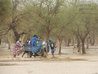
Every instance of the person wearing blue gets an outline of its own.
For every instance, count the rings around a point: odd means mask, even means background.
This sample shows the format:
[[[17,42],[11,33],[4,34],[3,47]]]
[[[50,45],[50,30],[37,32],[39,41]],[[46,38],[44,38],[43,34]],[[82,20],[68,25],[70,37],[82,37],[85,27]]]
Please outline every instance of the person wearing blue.
[[[38,43],[37,42],[41,40],[36,38],[38,38],[37,34],[36,36],[35,34],[32,39],[30,41],[30,45],[33,46],[37,46]],[[35,52],[33,53],[35,58],[37,56],[39,55]]]
[[[38,38],[37,35],[34,35],[32,39],[30,41],[30,45],[35,46],[37,46],[37,41],[41,41],[38,39],[36,38]]]

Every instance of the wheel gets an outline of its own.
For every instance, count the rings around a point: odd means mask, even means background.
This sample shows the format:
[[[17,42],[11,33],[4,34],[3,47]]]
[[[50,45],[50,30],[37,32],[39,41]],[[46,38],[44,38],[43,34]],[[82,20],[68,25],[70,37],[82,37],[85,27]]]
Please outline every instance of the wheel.
[[[27,55],[28,58],[31,58],[32,56],[32,52],[28,52]]]
[[[31,58],[33,54],[31,51],[30,58]]]

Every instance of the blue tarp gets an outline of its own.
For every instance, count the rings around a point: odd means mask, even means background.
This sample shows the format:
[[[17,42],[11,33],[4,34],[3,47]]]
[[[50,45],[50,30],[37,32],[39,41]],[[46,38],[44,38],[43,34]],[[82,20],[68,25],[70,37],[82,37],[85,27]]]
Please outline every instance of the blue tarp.
[[[42,49],[42,41],[39,41],[38,46],[35,46],[27,45],[24,47],[24,51],[31,51],[32,53],[37,52],[41,49]],[[46,46],[46,47],[49,53],[49,45]]]
[[[38,50],[41,49],[41,47],[37,46],[36,47],[32,47],[32,53],[40,51]]]

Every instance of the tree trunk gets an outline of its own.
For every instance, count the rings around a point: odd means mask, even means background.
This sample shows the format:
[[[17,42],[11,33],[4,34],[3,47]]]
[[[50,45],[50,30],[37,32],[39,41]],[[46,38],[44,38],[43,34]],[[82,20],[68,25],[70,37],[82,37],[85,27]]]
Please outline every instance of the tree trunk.
[[[62,42],[63,41],[59,40],[59,54],[61,54],[61,46]]]
[[[68,39],[67,47],[68,45],[69,47],[71,40],[72,39]]]
[[[78,37],[77,44],[78,52],[80,52],[81,47],[80,40]]]
[[[82,54],[86,54],[85,49],[85,43],[84,45],[85,39],[82,39]]]
[[[11,46],[9,41],[8,44],[8,49],[11,49]]]
[[[50,34],[50,32],[48,30],[47,37],[46,39],[49,40]]]
[[[81,44],[79,44],[78,51],[79,53],[81,49]]]
[[[20,36],[16,30],[17,29],[13,29],[13,30],[15,37],[15,41],[17,42],[19,40]]]
[[[1,37],[0,39],[0,46],[1,44]]]
[[[10,33],[7,37],[8,47],[9,51],[11,48],[11,39],[10,35],[11,35]]]
[[[95,42],[95,36],[94,31],[93,33],[90,40],[91,45],[94,46]]]
[[[94,47],[95,42],[95,38],[93,38],[93,42],[92,44]]]
[[[89,39],[87,37],[87,47],[86,47],[88,50],[89,46]]]
[[[95,41],[94,36],[93,39],[90,39],[90,42],[93,47],[95,43]]]
[[[17,7],[19,3],[19,1],[17,0],[14,1],[12,0],[13,9],[12,7],[13,11],[12,9],[12,22],[11,29],[13,30],[15,37],[15,42],[17,42],[19,40],[20,36],[17,31],[15,27],[16,27],[16,21],[15,14],[17,11],[16,12],[17,8]]]
[[[78,37],[77,42],[77,49],[80,45],[80,41]]]
[[[75,37],[73,37],[73,45],[75,49]]]
[[[47,35],[46,33],[47,37],[46,39],[49,40],[50,34],[49,24],[47,27]]]
[[[81,38],[80,36],[82,43],[82,54],[86,54],[85,47],[85,40],[87,37],[89,33],[89,30],[84,36],[83,38],[81,34]]]

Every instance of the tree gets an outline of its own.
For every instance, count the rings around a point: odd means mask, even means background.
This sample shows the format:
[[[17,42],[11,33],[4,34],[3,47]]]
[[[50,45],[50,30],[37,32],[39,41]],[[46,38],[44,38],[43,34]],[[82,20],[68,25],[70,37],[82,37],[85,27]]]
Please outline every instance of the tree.
[[[8,28],[6,28],[4,27],[5,30],[3,31],[2,29],[1,36],[4,35],[8,34],[9,31],[12,30],[15,36],[15,42],[19,40],[19,39],[23,34],[27,34],[28,32],[32,31],[32,26],[33,28],[32,22],[34,24],[36,24],[34,23],[38,21],[33,21],[31,20],[34,19],[36,16],[32,13],[31,15],[31,12],[26,10],[22,8],[22,9],[21,11],[19,7],[20,1],[16,0],[14,0],[16,1],[12,0],[11,4],[12,6],[11,5],[9,12],[10,10],[11,16],[10,14],[9,18],[6,19],[10,22],[7,22],[5,26]],[[26,28],[28,29],[25,29]]]
[[[7,0],[1,0],[0,3],[0,25],[1,27],[2,23],[4,23],[6,18],[10,15],[7,13],[11,13],[9,11],[11,6],[11,2],[9,0],[5,1]]]
[[[2,37],[1,36],[5,31],[7,29],[6,24],[7,21],[8,23],[7,19],[10,15],[10,11],[11,3],[9,0],[5,1],[7,0],[1,0],[0,3],[0,45],[1,43],[1,39]]]
[[[55,15],[56,17],[57,12],[58,13],[60,5],[61,5],[61,0],[40,0],[40,1],[35,3],[35,5],[36,9],[37,7],[36,12],[41,19],[44,20],[43,23],[40,24],[44,26],[42,26],[43,28],[45,33],[44,33],[46,37],[47,41],[49,39],[51,31],[52,31],[53,27],[53,20],[52,20]],[[34,0],[34,2],[35,2],[35,1]]]
[[[95,7],[94,9],[92,4],[89,5],[85,7],[83,4],[83,7],[80,7],[79,10],[78,14],[73,24],[75,25],[73,25],[74,31],[74,33],[78,40],[78,38],[81,40],[82,44],[82,54],[85,54],[86,53],[85,48],[84,44],[85,46],[85,41],[90,32],[94,30],[95,25],[93,24],[96,22],[95,19],[95,15],[90,15],[93,14],[94,10],[95,12]],[[85,8],[87,9],[89,10],[85,10]],[[92,10],[92,8],[93,8],[93,9]],[[95,14],[95,13],[94,12],[94,14]]]
[[[62,8],[61,6],[62,10],[60,10],[60,12],[55,16],[53,20],[54,22],[53,21],[54,26],[54,30],[53,28],[52,33],[53,37],[55,34],[55,38],[56,36],[59,42],[59,54],[61,54],[61,49],[62,41],[66,39],[68,35],[68,30],[70,32],[69,37],[71,34],[71,32],[69,27],[71,26],[68,26],[72,23],[73,19],[75,16],[73,13],[75,12],[73,11],[72,7],[67,7],[66,8],[64,7],[63,9],[63,5]],[[59,21],[58,22],[58,20],[59,20]]]

